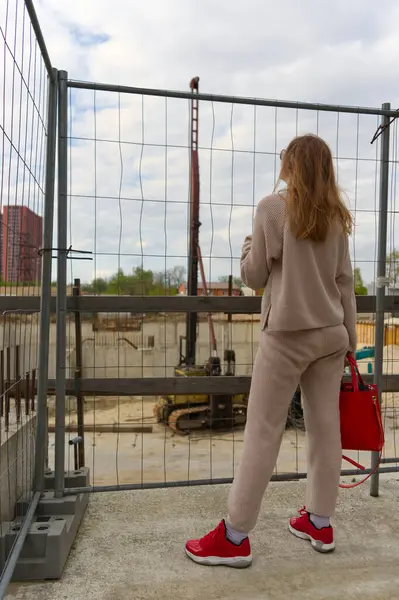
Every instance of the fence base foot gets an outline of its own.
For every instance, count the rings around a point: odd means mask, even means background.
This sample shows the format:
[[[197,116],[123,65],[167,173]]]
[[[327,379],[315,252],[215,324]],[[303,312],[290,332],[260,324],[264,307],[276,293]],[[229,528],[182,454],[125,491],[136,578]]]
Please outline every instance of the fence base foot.
[[[49,483],[48,491],[44,492],[41,499],[14,572],[13,581],[59,579],[62,573],[89,501],[89,493],[83,493],[61,498],[55,498],[52,489],[54,482],[54,474],[48,473],[46,477],[46,487]],[[13,544],[18,530],[21,519],[17,516],[14,522],[2,523],[0,529],[0,569],[2,569]],[[79,472],[71,472],[66,474],[66,481],[73,482],[75,487],[83,487],[89,485],[89,469],[83,469]],[[24,514],[26,502],[22,501],[17,506],[16,515]]]
[[[90,476],[89,468],[84,467],[78,470],[65,472],[65,488],[75,487],[80,488],[89,485],[89,474]],[[54,490],[54,479],[55,481],[54,471],[50,470],[45,472],[44,483],[44,490]]]

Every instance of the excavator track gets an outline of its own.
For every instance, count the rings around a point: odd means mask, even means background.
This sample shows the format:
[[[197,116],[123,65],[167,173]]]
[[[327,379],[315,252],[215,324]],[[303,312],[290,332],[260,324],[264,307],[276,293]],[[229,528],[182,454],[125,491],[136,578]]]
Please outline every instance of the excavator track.
[[[197,407],[187,408],[173,411],[169,417],[168,422],[169,427],[174,431],[181,434],[187,434],[192,430],[202,429],[207,428],[207,424],[209,420],[210,408],[207,406],[202,405]]]
[[[173,411],[168,420],[168,426],[174,431],[179,434],[186,435],[194,430],[209,429],[210,423],[210,407],[204,405],[196,407],[188,408]],[[247,406],[244,404],[234,404],[233,408],[234,426],[241,425],[245,425],[247,413]]]

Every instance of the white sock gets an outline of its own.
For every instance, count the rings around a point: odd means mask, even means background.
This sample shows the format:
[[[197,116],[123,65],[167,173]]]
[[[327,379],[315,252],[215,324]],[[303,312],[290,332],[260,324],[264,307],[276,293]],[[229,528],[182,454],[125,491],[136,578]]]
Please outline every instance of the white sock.
[[[242,541],[248,537],[249,536],[245,533],[240,532],[233,529],[227,522],[225,523],[226,527],[226,536],[229,541],[236,545],[240,545]]]
[[[309,516],[312,523],[317,529],[320,529],[325,528],[330,526],[330,519],[331,518],[318,516],[311,513],[310,512]]]

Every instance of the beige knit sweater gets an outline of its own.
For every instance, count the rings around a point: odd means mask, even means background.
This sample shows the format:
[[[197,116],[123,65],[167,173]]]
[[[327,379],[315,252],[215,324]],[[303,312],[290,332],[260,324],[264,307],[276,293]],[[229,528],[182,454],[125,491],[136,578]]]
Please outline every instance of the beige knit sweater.
[[[348,245],[348,236],[337,226],[332,227],[325,242],[315,242],[307,240],[298,240],[292,233],[289,226],[284,198],[276,193],[259,201],[254,221],[253,234],[245,239],[241,257],[241,276],[244,283],[249,287],[256,290],[265,287],[262,300],[261,319],[262,330],[267,326],[270,331],[294,331],[333,326],[344,324],[348,331],[351,351],[356,350],[356,305],[353,274]]]

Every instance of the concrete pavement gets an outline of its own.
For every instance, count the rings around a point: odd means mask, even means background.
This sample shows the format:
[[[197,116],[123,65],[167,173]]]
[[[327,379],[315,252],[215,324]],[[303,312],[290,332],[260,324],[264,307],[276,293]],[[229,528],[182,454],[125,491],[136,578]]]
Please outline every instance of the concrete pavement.
[[[270,484],[256,530],[252,537],[254,564],[247,570],[201,567],[188,560],[182,551],[186,537],[202,535],[225,515],[228,487],[207,487],[100,494],[93,496],[62,581],[37,584],[12,584],[7,600],[48,600],[52,599],[97,600],[196,600],[208,598],[223,600],[372,600],[397,600],[399,596],[399,482],[396,474],[382,478],[380,498],[370,498],[368,484],[351,491],[342,490],[335,522],[337,550],[332,555],[321,555],[313,551],[309,544],[293,537],[287,530],[288,519],[303,503],[305,482]]]

